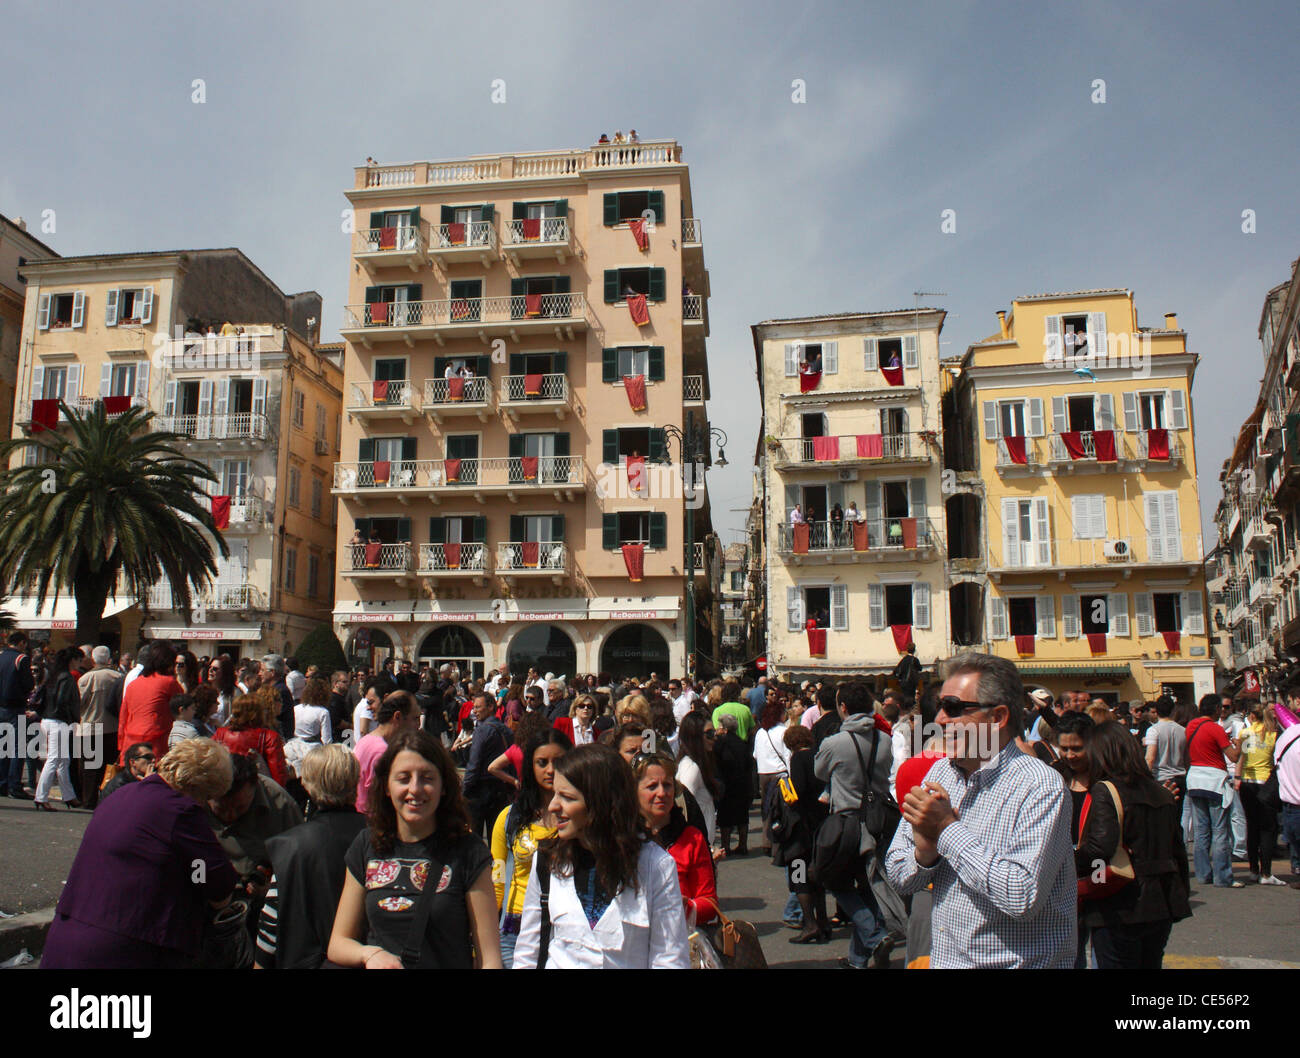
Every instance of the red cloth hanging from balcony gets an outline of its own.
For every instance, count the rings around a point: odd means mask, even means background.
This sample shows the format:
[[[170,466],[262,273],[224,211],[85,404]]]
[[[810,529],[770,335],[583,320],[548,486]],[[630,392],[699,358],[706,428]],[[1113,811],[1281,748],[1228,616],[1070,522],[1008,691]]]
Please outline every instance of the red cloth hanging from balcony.
[[[892,367],[881,365],[880,370],[888,385],[893,386],[903,386],[903,370],[902,366]]]
[[[880,433],[857,435],[857,455],[861,458],[883,458],[883,438]]]
[[[646,379],[644,375],[623,376],[625,389],[631,409],[635,412],[641,412],[647,409]]]
[[[1169,434],[1166,428],[1154,428],[1148,430],[1147,453],[1149,459],[1158,460],[1168,460],[1170,456]]]
[[[1060,434],[1063,443],[1071,459],[1075,460],[1088,457],[1080,431],[1067,431]]]
[[[627,299],[627,304],[631,319],[638,326],[646,326],[650,321],[646,294],[628,294]]]
[[[369,303],[370,322],[373,324],[386,324],[388,321],[389,307],[389,303],[381,301],[377,302]]]
[[[628,219],[628,228],[632,234],[638,250],[645,251],[649,249],[649,243],[648,234],[646,230],[646,224],[644,219]]]
[[[524,239],[530,241],[535,241],[540,239],[541,222],[541,218],[526,218],[522,220],[522,234]]]
[[[853,549],[856,551],[867,551],[869,546],[868,524],[864,521],[855,521],[851,523],[853,535]]]
[[[525,316],[531,318],[540,316],[542,312],[542,293],[525,293]]]
[[[380,229],[380,250],[390,250],[395,248],[396,244],[396,227],[384,227]]]
[[[448,384],[448,399],[452,401],[463,401],[465,393],[465,378],[458,376],[454,376],[447,380]]]
[[[1161,633],[1164,640],[1167,650],[1172,653],[1178,653],[1180,646],[1180,631],[1165,631]]]
[[[913,517],[899,519],[902,538],[902,542],[904,549],[915,549],[917,546],[917,519]]]
[[[1107,653],[1107,633],[1086,633],[1091,653],[1096,656]]]
[[[525,456],[520,458],[522,473],[525,481],[536,481],[538,474],[538,465],[539,461],[538,457],[529,457]]]
[[[899,653],[905,653],[909,645],[913,644],[912,629],[912,624],[898,624],[890,626],[891,632],[896,648]]]
[[[626,469],[630,492],[639,493],[644,491],[647,485],[646,476],[646,456],[627,456],[626,461]]]
[[[48,429],[53,429],[57,426],[59,412],[57,399],[38,399],[32,401],[31,422],[31,433],[36,434]]]
[[[223,530],[229,527],[231,507],[231,495],[215,495],[210,497],[211,503],[211,512],[216,527]]]
[[[810,657],[822,659],[827,656],[827,629],[816,627],[814,619],[809,619],[806,630]]]
[[[447,569],[456,569],[460,568],[461,562],[461,542],[447,542],[443,544],[444,549],[445,565]]]
[[[1093,432],[1094,449],[1098,462],[1106,462],[1113,463],[1117,461],[1116,440],[1114,430],[1103,430]]]
[[[638,543],[622,544],[622,553],[630,582],[639,583],[643,580],[644,560],[644,545]]]
[[[804,521],[792,525],[793,554],[807,554],[809,550],[810,532],[810,525]]]
[[[540,396],[543,388],[544,377],[544,373],[529,373],[525,375],[524,390],[526,396]]]
[[[375,485],[385,485],[389,482],[391,474],[391,461],[385,460],[374,461],[372,465],[373,478]]]
[[[444,459],[444,467],[445,479],[448,484],[457,483],[460,477],[461,463],[461,459],[457,458]]]
[[[815,461],[831,461],[839,459],[839,436],[823,436],[813,438],[813,453]]]
[[[389,380],[376,380],[372,382],[372,398],[374,402],[388,402]]]
[[[469,301],[465,299],[456,299],[451,302],[450,311],[450,319],[455,322],[471,319],[473,315],[471,310],[471,306]]]
[[[106,415],[111,415],[120,414],[128,411],[131,406],[131,395],[117,395],[103,397],[103,405]]]
[[[524,566],[530,568],[537,568],[539,559],[539,543],[536,541],[526,541],[521,544],[522,560]]]
[[[800,393],[806,393],[818,388],[822,376],[820,372],[815,372],[801,371],[799,376],[800,382]]]
[[[1017,635],[1013,637],[1018,655],[1029,656],[1034,655],[1035,651],[1035,635]]]
[[[380,567],[382,554],[382,542],[370,542],[365,545],[365,567],[368,569],[376,569]]]
[[[448,242],[454,246],[464,245],[465,241],[466,226],[465,223],[447,223],[446,228]]]
[[[1023,465],[1027,464],[1026,449],[1026,439],[1022,436],[1007,436],[1003,438],[1009,457],[1014,464]]]

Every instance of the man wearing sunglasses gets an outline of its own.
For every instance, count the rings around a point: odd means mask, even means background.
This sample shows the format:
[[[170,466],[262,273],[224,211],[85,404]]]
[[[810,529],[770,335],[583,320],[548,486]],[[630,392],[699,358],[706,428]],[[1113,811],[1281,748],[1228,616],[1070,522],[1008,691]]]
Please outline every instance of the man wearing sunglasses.
[[[890,880],[901,894],[915,893],[933,882],[932,968],[1071,968],[1077,943],[1075,866],[1070,836],[1071,807],[1059,775],[1034,757],[1022,753],[1014,742],[1023,725],[1025,691],[1013,662],[989,655],[969,653],[951,659],[938,701],[946,758],[935,762],[924,783],[907,794],[901,806],[903,817],[885,860]]]

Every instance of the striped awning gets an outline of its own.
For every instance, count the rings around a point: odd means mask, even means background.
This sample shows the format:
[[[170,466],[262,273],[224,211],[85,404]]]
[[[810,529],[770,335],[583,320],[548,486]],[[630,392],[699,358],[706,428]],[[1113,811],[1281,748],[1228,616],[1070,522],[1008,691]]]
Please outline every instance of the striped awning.
[[[1066,664],[1025,664],[1021,663],[1016,666],[1022,676],[1100,676],[1111,677],[1132,675],[1129,663],[1100,664],[1090,663]]]

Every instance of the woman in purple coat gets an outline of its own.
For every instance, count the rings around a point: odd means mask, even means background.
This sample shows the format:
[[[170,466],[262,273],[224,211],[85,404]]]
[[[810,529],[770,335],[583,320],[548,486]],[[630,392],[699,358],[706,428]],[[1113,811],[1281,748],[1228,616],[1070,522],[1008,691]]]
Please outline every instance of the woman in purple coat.
[[[194,964],[208,908],[227,904],[238,880],[234,867],[216,839],[204,809],[208,800],[225,794],[233,779],[229,751],[211,739],[197,738],[178,743],[160,762],[157,773],[123,787],[95,812],[85,832],[48,934],[40,966],[55,969],[99,969],[182,968]]]

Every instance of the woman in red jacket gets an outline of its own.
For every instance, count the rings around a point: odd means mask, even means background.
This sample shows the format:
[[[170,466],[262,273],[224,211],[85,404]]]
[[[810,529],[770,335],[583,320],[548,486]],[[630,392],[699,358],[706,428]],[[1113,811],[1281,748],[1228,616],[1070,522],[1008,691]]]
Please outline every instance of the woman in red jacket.
[[[249,755],[255,751],[265,761],[271,778],[283,788],[288,779],[282,736],[265,724],[266,702],[256,694],[236,696],[231,708],[231,716],[226,726],[218,729],[213,736],[214,740],[224,744],[232,754]]]
[[[149,742],[152,746],[156,759],[160,761],[166,753],[172,718],[170,703],[173,697],[185,692],[173,674],[177,653],[170,643],[160,640],[149,643],[139,654],[142,671],[126,688],[123,695],[118,724],[119,763],[126,763],[120,758],[127,748],[139,742]]]
[[[683,809],[676,804],[675,761],[664,753],[638,755],[633,761],[633,771],[637,782],[638,800],[645,827],[651,838],[671,855],[676,863],[685,912],[689,920],[701,924],[711,921],[717,912],[717,894],[713,860],[706,836],[698,827],[688,824]]]

